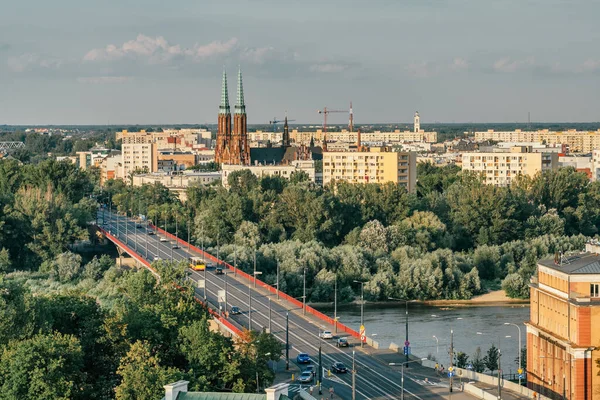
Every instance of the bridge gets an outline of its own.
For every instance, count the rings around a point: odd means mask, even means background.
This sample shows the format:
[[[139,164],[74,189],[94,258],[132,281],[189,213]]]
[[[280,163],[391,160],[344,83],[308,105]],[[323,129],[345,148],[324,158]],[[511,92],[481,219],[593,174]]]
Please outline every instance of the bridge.
[[[287,361],[292,367],[298,353],[308,353],[318,372],[320,352],[323,375],[323,396],[327,396],[329,387],[334,387],[336,398],[352,399],[352,374],[327,374],[333,362],[343,362],[350,370],[355,364],[355,394],[357,399],[393,399],[401,397],[402,387],[400,371],[389,366],[388,360],[374,355],[374,349],[368,346],[360,348],[359,333],[308,306],[303,309],[303,303],[250,275],[159,228],[117,214],[104,208],[98,214],[98,227],[107,238],[145,267],[156,273],[151,266],[152,261],[159,259],[176,261],[187,260],[192,256],[204,258],[214,265],[218,264],[223,267],[224,274],[216,274],[214,268],[208,268],[201,272],[190,270],[189,278],[193,281],[197,298],[206,303],[212,315],[235,333],[244,328],[269,331],[283,343],[289,343]],[[415,368],[405,369],[404,397],[413,397],[419,400],[430,399],[442,399],[444,395],[432,390],[437,387],[435,383],[416,375],[411,378],[410,373],[417,374],[418,366],[414,363]],[[337,348],[335,340],[320,339],[319,332],[329,330],[339,337],[348,336],[351,347]],[[230,310],[233,305],[239,307],[241,314],[227,316],[218,310]],[[437,388],[448,387],[440,382]],[[405,356],[398,356],[399,361]]]
[[[4,142],[0,142],[0,152],[7,152],[25,147],[25,145],[23,142],[15,141],[8,141]]]

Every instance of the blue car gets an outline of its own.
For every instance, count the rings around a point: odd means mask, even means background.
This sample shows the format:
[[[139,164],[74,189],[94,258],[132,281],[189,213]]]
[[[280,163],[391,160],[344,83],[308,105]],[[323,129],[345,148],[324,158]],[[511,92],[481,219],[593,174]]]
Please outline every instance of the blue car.
[[[305,353],[299,353],[297,357],[297,363],[301,364],[310,363],[311,361],[309,355]]]

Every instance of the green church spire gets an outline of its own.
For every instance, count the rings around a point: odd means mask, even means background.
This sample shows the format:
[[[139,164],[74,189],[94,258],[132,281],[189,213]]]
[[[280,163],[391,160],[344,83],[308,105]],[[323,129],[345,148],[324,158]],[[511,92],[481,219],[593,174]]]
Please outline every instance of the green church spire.
[[[238,73],[238,80],[237,97],[237,101],[235,107],[235,113],[238,114],[246,114],[244,98],[243,89],[242,75],[241,68],[239,68]]]
[[[222,90],[221,103],[219,109],[219,113],[222,114],[230,114],[230,108],[228,94],[227,81],[227,77],[226,72],[224,69],[223,71],[222,86]]]

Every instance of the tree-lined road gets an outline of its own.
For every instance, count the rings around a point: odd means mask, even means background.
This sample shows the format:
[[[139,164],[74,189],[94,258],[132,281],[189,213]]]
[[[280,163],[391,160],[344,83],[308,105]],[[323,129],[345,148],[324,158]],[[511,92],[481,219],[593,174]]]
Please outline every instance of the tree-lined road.
[[[393,399],[401,397],[400,372],[389,367],[355,347],[339,348],[335,345],[335,340],[321,340],[318,335],[323,329],[334,331],[333,326],[302,315],[302,308],[282,300],[277,299],[277,295],[259,288],[255,289],[252,282],[234,275],[232,271],[225,269],[225,274],[216,276],[214,268],[200,272],[191,270],[190,278],[195,284],[197,294],[201,299],[205,295],[204,288],[198,287],[198,283],[204,280],[205,284],[207,301],[219,310],[218,291],[226,291],[226,310],[230,310],[233,305],[239,307],[242,313],[238,315],[230,315],[229,319],[240,326],[248,327],[251,319],[252,329],[259,330],[272,328],[272,333],[285,344],[286,338],[286,313],[289,320],[290,363],[295,362],[296,357],[300,352],[309,354],[314,365],[318,368],[319,344],[322,349],[322,365],[327,371],[335,361],[342,362],[351,370],[354,351],[356,370],[356,399]],[[150,228],[143,224],[141,228],[135,228],[139,223],[135,221],[105,210],[99,214],[99,219],[105,218],[101,227],[116,237],[143,258],[152,263],[157,257],[163,260],[179,261],[188,259],[192,256],[201,257],[201,255],[182,246],[178,249],[172,249],[174,241],[167,240],[159,233],[149,235]],[[352,373],[334,375],[330,378],[323,375],[324,395],[330,386],[334,385],[336,395],[342,398],[351,399]],[[442,398],[430,391],[428,386],[419,384],[405,373],[405,397],[421,399]]]

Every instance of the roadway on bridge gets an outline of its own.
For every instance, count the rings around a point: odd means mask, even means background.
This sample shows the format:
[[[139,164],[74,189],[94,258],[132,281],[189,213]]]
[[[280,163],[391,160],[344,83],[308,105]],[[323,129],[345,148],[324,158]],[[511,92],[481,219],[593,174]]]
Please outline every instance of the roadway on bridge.
[[[355,349],[356,381],[356,399],[396,399],[401,397],[400,373],[361,351],[359,347],[339,348],[335,345],[335,340],[323,340],[318,337],[319,331],[324,329],[333,331],[333,326],[302,315],[302,308],[278,299],[276,294],[270,293],[260,288],[254,288],[252,282],[234,275],[232,271],[225,269],[226,275],[216,275],[213,270],[191,271],[190,279],[194,281],[198,297],[202,299],[205,295],[203,288],[198,288],[198,281],[205,280],[207,301],[219,309],[218,290],[226,290],[226,309],[230,310],[232,306],[238,306],[243,313],[236,315],[231,315],[229,319],[238,325],[248,328],[251,319],[252,329],[257,330],[268,329],[270,324],[274,335],[285,344],[286,334],[286,314],[289,314],[289,323],[290,363],[295,362],[297,356],[300,352],[309,354],[317,369],[319,344],[322,349],[322,367],[328,370],[335,361],[343,362],[350,370],[352,365],[353,351]],[[139,223],[105,210],[98,215],[99,220],[104,219],[102,227],[135,251],[140,256],[151,263],[157,257],[164,260],[178,261],[201,255],[184,247],[173,249],[174,240],[163,241],[165,237],[158,232],[154,235],[147,235],[151,229],[144,224],[138,229]],[[323,385],[323,396],[327,397],[329,387],[334,386],[337,398],[351,399],[351,373],[334,375],[330,379],[324,374]],[[417,379],[411,377],[410,369],[406,369],[404,384],[406,398],[429,399],[442,399],[440,395],[433,393]]]

